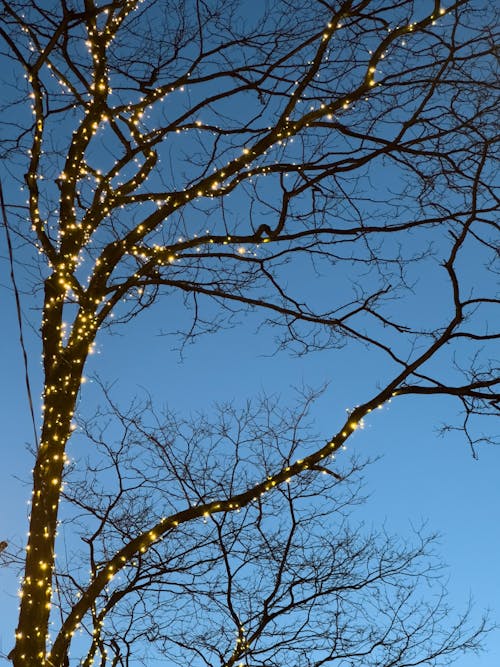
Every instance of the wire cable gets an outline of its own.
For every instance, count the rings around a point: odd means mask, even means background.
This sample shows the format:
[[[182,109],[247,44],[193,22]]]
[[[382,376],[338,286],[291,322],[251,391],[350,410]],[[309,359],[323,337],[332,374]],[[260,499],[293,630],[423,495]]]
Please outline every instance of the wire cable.
[[[29,375],[28,364],[28,358],[24,338],[20,294],[17,285],[15,275],[13,250],[6,209],[1,180],[0,181],[0,207],[6,236],[10,270],[10,278],[14,291],[19,331],[19,338],[20,346],[22,351],[25,375],[25,382],[34,436],[35,447],[38,449],[38,437]]]

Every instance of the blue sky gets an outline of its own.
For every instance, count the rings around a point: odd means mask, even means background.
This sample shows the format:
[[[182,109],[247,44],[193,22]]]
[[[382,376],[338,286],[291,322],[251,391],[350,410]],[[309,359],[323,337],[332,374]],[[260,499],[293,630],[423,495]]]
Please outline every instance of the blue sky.
[[[243,401],[262,392],[280,396],[283,405],[293,401],[297,386],[328,386],[313,408],[315,430],[327,440],[338,428],[350,408],[368,399],[393,373],[381,355],[352,342],[338,350],[326,350],[301,357],[283,351],[276,353],[275,329],[263,326],[259,314],[237,317],[234,326],[200,338],[178,354],[178,339],[160,333],[188,326],[190,314],[177,295],[160,301],[126,325],[99,337],[85,372],[89,380],[82,388],[81,410],[88,415],[101,398],[92,379],[96,372],[104,381],[113,382],[113,396],[125,407],[131,397],[149,392],[159,406],[166,405],[184,415],[209,410],[214,401]],[[404,537],[423,523],[442,534],[439,545],[442,560],[449,564],[449,589],[451,606],[460,612],[472,595],[477,614],[490,607],[493,620],[500,622],[500,573],[497,562],[500,551],[500,486],[498,479],[500,449],[481,447],[476,461],[459,430],[440,438],[437,427],[455,418],[458,405],[450,399],[398,397],[365,420],[365,427],[349,439],[346,457],[352,454],[380,458],[366,472],[367,503],[355,515],[373,527],[382,526]],[[0,237],[0,299],[3,315],[0,352],[0,371],[4,379],[0,407],[2,442],[0,539],[17,545],[25,542],[32,459],[25,444],[33,442],[17,323],[6,258],[5,237]],[[436,256],[410,269],[407,277],[412,285],[398,305],[397,317],[431,327],[444,320],[449,294],[439,262],[444,236],[435,239]],[[340,303],[352,290],[351,275],[344,271],[347,262],[333,263],[321,279],[305,261],[284,274],[290,290],[300,290],[320,309],[328,310],[333,283]],[[11,649],[17,606],[15,572],[3,567],[0,576],[0,654]],[[41,375],[36,298],[23,295],[26,341],[38,420]],[[377,159],[369,179],[363,173],[355,183],[362,202],[365,188],[370,185],[382,200],[390,190],[401,190],[406,179]],[[165,179],[172,188],[190,161],[180,151],[194,149],[191,134],[171,138],[162,157],[178,161]],[[213,202],[207,198],[184,219],[171,216],[170,224],[203,232],[207,217],[219,233],[223,227],[218,210],[207,213]],[[457,667],[487,667],[500,664],[500,636],[497,631],[486,640],[487,652],[478,658],[467,656],[454,663]],[[466,285],[489,280],[478,268],[479,258],[473,246],[460,262]],[[226,211],[239,229],[246,229],[248,200],[231,195]],[[379,206],[372,199],[364,202],[366,216],[381,219],[399,209],[408,220],[414,209],[397,204],[376,216]],[[16,257],[20,288],[23,292],[31,258],[22,249]],[[106,164],[114,141],[105,135],[91,158]],[[417,232],[404,238],[406,252],[422,248],[427,239]],[[341,197],[331,199],[343,222],[350,219],[349,207]],[[450,374],[452,357],[442,354],[433,367]],[[345,122],[369,120],[368,114],[345,112]],[[176,91],[167,109],[174,115],[183,103]],[[253,211],[258,222],[270,209],[262,201]],[[407,351],[408,342],[399,342],[380,329],[385,340]],[[265,197],[272,191],[265,183],[254,191]],[[78,439],[69,447],[70,455],[80,456]],[[237,139],[227,150],[242,153]],[[8,197],[17,200],[19,193],[10,186]],[[287,147],[291,155],[299,155],[301,148]],[[392,239],[384,244],[384,250],[394,250]],[[219,109],[227,112],[232,103],[224,102]],[[348,145],[334,146],[349,155]],[[492,431],[494,426],[486,420],[484,429]],[[304,197],[296,207],[309,205]],[[359,279],[363,270],[353,271]]]

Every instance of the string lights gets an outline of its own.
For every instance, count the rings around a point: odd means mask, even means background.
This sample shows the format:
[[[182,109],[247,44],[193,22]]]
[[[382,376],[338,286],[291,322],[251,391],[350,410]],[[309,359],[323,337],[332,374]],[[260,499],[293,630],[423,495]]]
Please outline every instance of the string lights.
[[[187,509],[165,518],[124,546],[92,580],[75,603],[49,653],[44,652],[53,594],[54,546],[64,467],[69,463],[64,447],[76,425],[72,422],[87,355],[93,353],[96,335],[121,299],[135,287],[140,297],[151,270],[176,265],[188,251],[230,246],[239,262],[247,261],[251,248],[279,240],[279,230],[261,229],[244,234],[219,234],[208,232],[165,244],[147,242],[148,236],[187,203],[224,197],[249,180],[287,172],[305,173],[305,165],[287,164],[270,158],[317,123],[331,123],[361,100],[366,100],[378,85],[377,73],[391,46],[434,24],[447,11],[441,7],[422,20],[392,29],[371,53],[360,81],[345,95],[315,101],[304,114],[297,111],[308,87],[318,75],[336,33],[350,23],[348,15],[328,21],[318,37],[317,51],[300,79],[295,80],[281,116],[252,142],[248,139],[221,165],[180,191],[149,192],[146,187],[159,163],[159,148],[168,135],[221,129],[201,120],[198,108],[180,115],[176,122],[148,131],[147,117],[156,104],[165,105],[177,94],[186,92],[192,84],[194,68],[175,81],[158,86],[125,105],[112,102],[113,91],[107,53],[129,13],[137,9],[141,2],[131,0],[100,8],[91,1],[82,21],[87,33],[83,42],[91,59],[86,71],[91,73],[83,95],[52,54],[58,42],[42,47],[33,30],[19,15],[16,20],[31,41],[30,47],[37,59],[25,63],[34,123],[26,177],[30,223],[52,272],[46,281],[42,326],[43,360],[46,381],[43,398],[44,421],[34,474],[35,486],[27,554],[27,575],[22,582],[20,619],[26,630],[16,632],[15,663],[33,664],[29,644],[36,646],[38,665],[59,665],[73,635],[99,593],[127,564],[181,524],[199,518],[205,521],[215,513],[237,511],[318,464],[342,448],[351,434],[363,425],[363,418],[390,398],[391,391],[354,410],[338,433],[312,454],[298,460],[244,492]],[[47,88],[42,79],[45,70],[82,113],[72,134],[64,165],[54,180],[59,190],[59,227],[56,241],[51,234],[40,188],[47,117]],[[152,202],[156,209],[122,234],[114,231],[114,236],[93,259],[85,288],[77,276],[87,253],[91,254],[104,222],[119,210]],[[95,135],[108,133],[112,127],[122,144],[123,153],[107,171],[93,168],[90,148]],[[126,257],[139,264],[118,287],[110,285],[110,278]],[[240,627],[237,639],[238,658],[248,648],[244,627]],[[67,324],[63,319],[69,302],[76,306],[75,318]],[[82,192],[93,192],[89,206],[81,205]]]

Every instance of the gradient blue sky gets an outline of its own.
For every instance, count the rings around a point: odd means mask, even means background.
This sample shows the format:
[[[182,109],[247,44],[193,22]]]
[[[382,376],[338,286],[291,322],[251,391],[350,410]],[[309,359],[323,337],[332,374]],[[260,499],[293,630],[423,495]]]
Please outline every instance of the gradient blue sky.
[[[500,449],[485,447],[479,450],[479,459],[474,461],[466,441],[458,431],[441,438],[435,429],[455,414],[458,406],[448,399],[400,397],[367,419],[365,428],[356,432],[348,442],[348,453],[381,458],[366,471],[366,489],[371,495],[360,514],[367,524],[383,525],[403,536],[411,534],[411,528],[426,522],[429,530],[441,532],[440,549],[443,561],[449,563],[449,588],[451,605],[460,613],[472,595],[477,615],[489,607],[494,621],[500,622]],[[280,395],[284,404],[294,396],[293,387],[329,385],[313,410],[316,429],[328,439],[345,416],[345,410],[367,399],[384,376],[379,357],[354,344],[339,351],[325,351],[298,358],[283,352],[274,355],[273,330],[258,328],[258,316],[241,317],[239,326],[204,337],[184,349],[182,360],[171,337],[159,335],[162,330],[176,329],[177,322],[186,323],[186,314],[180,300],[174,298],[157,304],[114,335],[105,334],[98,338],[95,355],[90,359],[86,374],[90,380],[83,388],[82,405],[91,405],[98,400],[91,378],[97,372],[103,380],[115,382],[113,395],[124,404],[146,389],[158,403],[186,413],[209,409],[214,402],[232,400],[241,402],[261,392]],[[22,545],[25,540],[32,459],[25,444],[33,442],[15,308],[6,258],[5,236],[0,234],[0,299],[2,318],[0,354],[1,392],[0,540]],[[6,664],[5,655],[11,648],[17,608],[17,577],[13,570],[0,568],[0,664]],[[500,664],[500,633],[496,630],[485,643],[487,652],[478,657],[466,656],[453,663],[458,667],[494,667]],[[413,275],[422,290],[416,306],[428,320],[438,314],[435,296],[439,290],[432,273],[421,275]],[[36,331],[24,326],[36,409],[40,408],[40,353]],[[25,298],[22,303],[27,320],[37,325],[37,312],[33,310],[34,302]],[[470,262],[469,279],[475,276],[474,262]],[[410,302],[402,303],[403,311],[416,307]],[[387,172],[372,175],[383,183]],[[21,289],[23,285],[21,266],[17,266]],[[317,291],[323,298],[325,285]]]

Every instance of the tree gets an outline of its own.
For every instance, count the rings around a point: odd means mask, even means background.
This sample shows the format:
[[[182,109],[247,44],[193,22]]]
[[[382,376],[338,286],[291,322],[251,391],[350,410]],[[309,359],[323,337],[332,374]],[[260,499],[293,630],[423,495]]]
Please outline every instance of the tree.
[[[371,411],[396,396],[454,396],[463,406],[463,431],[473,449],[488,436],[475,430],[476,419],[495,414],[498,380],[489,349],[498,337],[489,324],[498,302],[484,273],[493,269],[496,200],[492,185],[495,139],[494,54],[489,3],[459,0],[444,8],[437,2],[316,2],[312,8],[284,0],[250,18],[247,3],[181,1],[84,2],[2,2],[2,57],[17,84],[22,69],[26,86],[4,102],[3,159],[28,193],[27,209],[6,206],[17,239],[37,249],[40,258],[34,288],[43,286],[41,326],[44,378],[44,415],[33,475],[33,499],[14,664],[66,664],[75,627],[87,617],[96,624],[94,651],[100,651],[101,604],[111,577],[135,567],[144,552],[153,559],[160,540],[189,536],[192,525],[208,515],[214,540],[219,526],[229,526],[217,544],[224,554],[243,534],[232,512],[243,509],[257,530],[267,502],[289,504],[336,453]],[[375,394],[364,396],[332,436],[300,449],[278,447],[272,464],[262,460],[227,485],[227,475],[163,517],[133,515],[132,528],[95,566],[79,600],[65,600],[58,632],[48,652],[46,646],[56,572],[54,554],[66,453],[86,361],[98,335],[107,327],[126,323],[159,298],[171,298],[182,292],[193,322],[184,335],[190,338],[209,331],[241,309],[261,309],[282,334],[279,343],[300,353],[358,342],[385,359],[385,373]],[[430,274],[441,307],[423,316],[414,280],[417,271]],[[200,568],[211,561],[202,549],[192,553]],[[228,472],[241,465],[238,459],[225,464]],[[32,117],[26,115],[26,93],[32,104]]]

